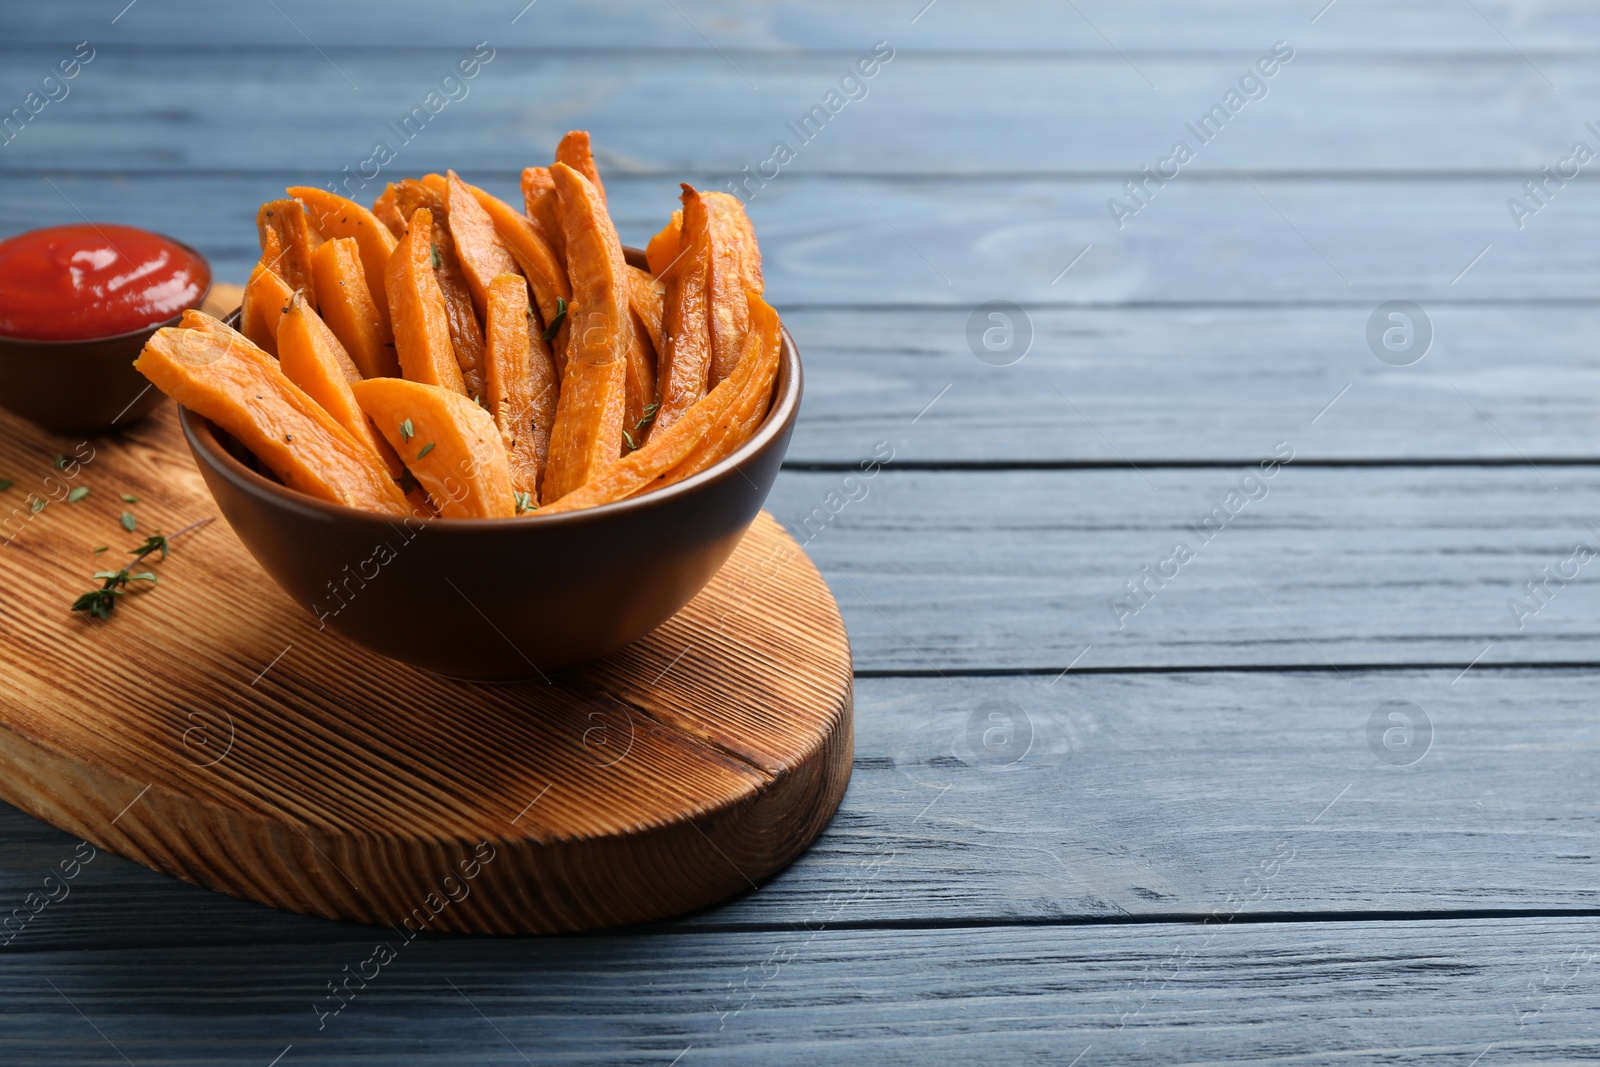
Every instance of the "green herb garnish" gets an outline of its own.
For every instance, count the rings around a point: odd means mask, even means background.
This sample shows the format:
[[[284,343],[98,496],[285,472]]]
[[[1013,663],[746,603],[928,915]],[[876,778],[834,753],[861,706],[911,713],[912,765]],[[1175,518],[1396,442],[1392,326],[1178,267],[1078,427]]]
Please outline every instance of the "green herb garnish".
[[[131,581],[146,580],[155,583],[157,579],[153,572],[141,572],[135,576],[126,569],[116,571],[96,572],[93,577],[104,580],[103,588],[82,594],[73,602],[72,611],[90,613],[103,620],[108,620],[118,598],[124,595],[123,587]]]
[[[94,554],[98,554],[107,550],[108,550],[109,546],[103,545],[97,547],[93,549]]]
[[[135,496],[125,493],[120,494],[120,499],[125,502],[131,504],[137,504],[138,500]]]
[[[137,521],[134,515],[130,512],[124,511],[120,517],[120,522],[123,528],[129,532],[135,532],[137,528]]]
[[[441,266],[441,258],[436,244],[430,243],[430,255],[432,268],[438,270]]]
[[[553,340],[561,327],[567,311],[567,303],[565,299],[557,297],[557,311],[551,322],[541,336],[546,343]]]
[[[9,479],[0,479],[0,492],[10,488],[14,483],[14,481]]]
[[[414,428],[411,420],[408,417],[400,426],[400,433],[403,440],[408,441],[412,439],[414,435]]]
[[[85,486],[79,486],[70,491],[67,498],[68,503],[76,503],[89,495],[90,489]]]
[[[36,514],[42,511],[48,502],[44,498],[34,497],[31,502],[30,509],[31,513]]]
[[[533,503],[532,495],[521,491],[514,491],[514,496],[516,508],[516,513],[521,514],[533,510],[537,510],[537,505]]]
[[[119,598],[123,596],[129,583],[137,581],[157,583],[158,576],[150,570],[133,572],[132,568],[154,553],[159,553],[161,559],[166,559],[170,540],[212,521],[210,516],[182,528],[169,537],[158,534],[152,535],[128,553],[133,557],[128,566],[121,569],[95,572],[92,577],[103,582],[102,588],[82,594],[72,602],[71,611],[83,612],[104,620],[108,620]],[[124,514],[124,526],[132,517]],[[107,546],[101,546],[96,553],[106,550]]]
[[[57,454],[54,463],[55,468],[59,470],[64,470],[72,461],[69,457],[64,454]]]
[[[433,450],[435,446],[435,442],[429,442],[418,452],[417,457],[419,459],[423,458]]]
[[[129,550],[130,554],[138,556],[142,559],[145,555],[159,551],[161,559],[165,559],[169,550],[168,538],[158,533],[150,536],[139,545]]]
[[[630,451],[635,450],[639,447],[632,434],[639,433],[647,425],[652,422],[659,408],[658,404],[652,403],[644,409],[641,417],[634,426],[631,433],[627,430],[623,430],[623,435]]]

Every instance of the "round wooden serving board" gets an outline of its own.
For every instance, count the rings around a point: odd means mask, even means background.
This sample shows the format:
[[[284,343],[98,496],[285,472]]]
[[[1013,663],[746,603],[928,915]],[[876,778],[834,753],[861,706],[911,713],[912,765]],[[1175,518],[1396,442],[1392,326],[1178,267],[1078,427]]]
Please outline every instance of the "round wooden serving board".
[[[129,546],[217,512],[179,435],[170,403],[129,432],[79,445],[0,413],[0,476],[15,483],[0,494],[0,574],[8,591],[0,656],[0,798],[97,845],[202,886],[298,912],[417,929],[483,932],[561,932],[668,917],[747,890],[794,859],[830,821],[848,782],[853,754],[850,649],[835,602],[809,559],[772,518],[763,512],[725,568],[689,606],[641,642],[544,685],[478,686],[452,682],[371,654],[326,630],[267,579],[221,518],[174,541],[170,557],[152,564],[161,581],[125,597],[107,623],[68,611],[72,598],[98,585],[91,573],[123,566]],[[64,485],[89,487],[88,496],[30,511],[29,494],[48,499]],[[55,456],[93,457],[58,471]],[[119,525],[124,510],[137,518],[137,533]]]

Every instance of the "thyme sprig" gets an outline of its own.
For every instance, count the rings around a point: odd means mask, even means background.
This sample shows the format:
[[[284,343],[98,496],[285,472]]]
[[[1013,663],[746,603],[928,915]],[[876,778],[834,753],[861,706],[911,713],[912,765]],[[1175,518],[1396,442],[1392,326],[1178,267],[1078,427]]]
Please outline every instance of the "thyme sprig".
[[[659,408],[659,404],[653,403],[644,408],[641,417],[634,426],[631,433],[627,430],[622,431],[630,451],[635,450],[639,447],[633,435],[639,433],[647,425],[652,422]]]
[[[544,342],[550,342],[555,338],[567,314],[567,301],[563,298],[557,297],[557,310],[550,323],[541,335]]]
[[[159,553],[159,559],[164,560],[169,552],[171,540],[213,521],[214,516],[202,519],[181,528],[170,535],[153,534],[140,544],[129,550],[130,562],[120,570],[95,572],[92,577],[102,581],[102,588],[83,593],[73,601],[71,610],[92,615],[102,620],[108,620],[117,602],[131,582],[143,581],[155,584],[159,579],[154,572],[148,570],[133,572],[133,568],[141,563],[152,554]]]

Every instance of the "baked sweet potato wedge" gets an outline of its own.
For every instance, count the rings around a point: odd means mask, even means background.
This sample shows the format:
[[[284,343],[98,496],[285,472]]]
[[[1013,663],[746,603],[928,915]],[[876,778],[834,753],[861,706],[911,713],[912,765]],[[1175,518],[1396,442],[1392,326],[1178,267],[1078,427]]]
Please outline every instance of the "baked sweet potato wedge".
[[[408,218],[401,213],[399,202],[399,191],[394,183],[386,184],[384,191],[375,200],[371,209],[372,213],[392,235],[397,240],[404,235]]]
[[[752,326],[747,341],[747,350],[732,374],[669,428],[658,428],[643,447],[620,460],[583,487],[541,508],[541,514],[562,513],[621,500],[655,489],[687,476],[677,473],[709,434],[728,422],[738,403],[769,362],[764,353],[771,348],[771,365],[775,368],[779,333],[777,314],[758,297],[750,297]],[[770,376],[765,387],[770,391]]]
[[[663,339],[662,326],[664,288],[647,273],[630,265],[626,272],[631,282],[629,301],[635,332],[635,342],[629,349],[628,394],[626,421],[630,428],[630,438],[624,442],[632,449],[642,446],[653,428],[655,415],[659,407],[657,392],[657,376]]]
[[[312,226],[311,220],[301,203],[293,199],[281,199],[262,204],[257,214],[257,225],[264,261],[268,255],[274,257],[267,263],[286,283],[291,291],[304,290],[309,293],[312,289],[311,256],[323,239]]]
[[[398,362],[405,379],[466,394],[466,388],[451,338],[448,311],[434,271],[433,218],[429,208],[419,208],[412,216],[407,234],[399,241],[386,269],[386,286],[394,329]]]
[[[659,485],[668,485],[704,470],[734,452],[749,439],[765,418],[770,408],[781,355],[780,341],[781,333],[776,314],[763,303],[757,302],[753,291],[749,296],[747,320],[752,313],[758,316],[760,322],[753,322],[747,335],[745,351],[735,365],[735,371],[747,360],[756,361],[746,374],[741,376],[745,382],[724,414],[710,427],[682,461],[659,480]]]
[[[521,275],[507,273],[494,277],[489,286],[486,337],[486,381],[489,406],[506,448],[513,488],[519,495],[518,511],[526,511],[537,505],[559,393],[554,364],[549,348],[537,332],[537,320],[529,306],[526,284]]]
[[[289,487],[320,500],[366,510],[399,515],[411,510],[380,458],[286,376],[277,362],[243,336],[201,312],[187,311],[180,326],[161,329],[149,340],[133,365],[172,399],[211,420],[238,440]]]
[[[572,290],[563,264],[534,222],[517,212],[509,205],[481,189],[468,185],[468,189],[493,223],[497,235],[512,255],[522,274],[526,276],[542,320],[547,325],[559,317],[561,304],[572,299]]]
[[[593,158],[589,132],[576,130],[566,133],[557,146],[554,158],[556,162],[569,166],[585,177],[595,189],[603,206],[607,202],[604,186]]]
[[[712,386],[727,377],[742,354],[745,336],[749,328],[746,292],[762,293],[764,289],[760,266],[760,256],[752,227],[739,200],[727,193],[708,192],[703,194],[709,218],[710,258],[709,292],[712,359],[707,383]]]
[[[279,319],[287,308],[294,291],[266,263],[258,263],[252,272],[243,291],[241,302],[240,329],[246,338],[267,353],[276,355],[276,333]]]
[[[378,378],[353,383],[351,388],[359,404],[420,483],[445,518],[509,518],[517,512],[505,448],[490,412],[456,391],[402,379]]]
[[[422,179],[406,179],[389,187],[395,192],[395,207],[408,221],[418,208],[428,208],[432,222],[432,233],[430,239],[430,261],[446,307],[449,333],[467,393],[473,396],[482,396],[483,333],[481,325],[448,223],[448,199],[445,193],[445,178],[437,175],[429,175]]]
[[[488,284],[501,274],[521,275],[521,271],[504,241],[498,234],[496,224],[468,186],[452,170],[447,172],[448,225],[474,306],[480,318],[487,319]]]
[[[565,242],[557,208],[557,202],[554,183],[548,167],[530,167],[523,171],[521,183],[526,215],[535,226],[551,250],[561,268],[565,270]]]
[[[388,343],[383,340],[384,318],[369,287],[357,239],[350,237],[328,239],[312,256],[313,279],[320,316],[338,340],[363,377],[399,376],[400,371],[392,339]]]
[[[657,382],[659,405],[655,418],[656,431],[669,427],[707,393],[712,352],[709,298],[710,255],[709,216],[705,201],[690,185],[682,184],[683,218],[680,259],[666,271],[663,322],[663,341]]]
[[[630,265],[627,272],[632,283],[630,294],[630,305],[640,323],[647,332],[651,346],[658,354],[662,346],[662,325],[665,287],[648,273]]]
[[[324,239],[353,239],[356,243],[368,290],[379,316],[379,340],[387,345],[393,340],[384,285],[385,268],[396,244],[398,235],[393,233],[370,211],[360,204],[327,190],[306,186],[293,186],[285,190],[302,203],[315,221]]]
[[[632,325],[632,335],[627,355],[623,440],[625,453],[637,449],[649,437],[659,405],[656,399],[656,353],[637,315],[630,307],[627,313]]]
[[[566,359],[544,483],[544,497],[554,501],[587,483],[620,458],[625,407],[627,356],[633,333],[623,252],[615,229],[595,188],[575,170],[559,162],[551,167],[566,241],[568,271],[573,291]]]
[[[359,441],[371,449],[383,462],[392,477],[399,479],[405,470],[393,450],[374,430],[368,418],[357,403],[351,388],[351,383],[362,380],[362,376],[334,334],[309,305],[302,293],[297,292],[279,323],[277,336],[280,367],[288,379],[304,391]]]
[[[674,211],[667,225],[649,240],[646,250],[646,256],[651,275],[659,281],[664,282],[667,274],[677,261],[681,250],[681,235],[683,212],[679,209]]]

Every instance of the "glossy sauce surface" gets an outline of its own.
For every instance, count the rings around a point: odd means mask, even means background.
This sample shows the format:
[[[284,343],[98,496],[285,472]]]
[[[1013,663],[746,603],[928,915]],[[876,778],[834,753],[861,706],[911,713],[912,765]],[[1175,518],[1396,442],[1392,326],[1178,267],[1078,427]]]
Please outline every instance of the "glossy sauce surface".
[[[158,324],[197,304],[210,285],[210,270],[204,259],[168,238],[132,227],[101,223],[63,226],[34,230],[0,241],[0,336],[45,341],[86,340],[120,335]]]

